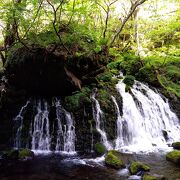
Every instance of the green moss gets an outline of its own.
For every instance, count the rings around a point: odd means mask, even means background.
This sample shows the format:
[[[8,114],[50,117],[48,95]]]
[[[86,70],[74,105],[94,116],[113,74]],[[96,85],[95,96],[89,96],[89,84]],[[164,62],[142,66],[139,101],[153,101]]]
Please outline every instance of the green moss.
[[[135,77],[131,75],[127,75],[127,77],[126,75],[123,81],[126,85],[131,86],[129,87],[133,86],[135,78]]]
[[[115,75],[119,75],[119,70],[115,69],[113,69],[109,71],[111,72],[111,73]]]
[[[180,165],[180,151],[175,150],[173,151],[172,151],[166,154],[166,158],[167,160],[179,165]]]
[[[125,167],[124,163],[121,159],[119,154],[120,153],[114,150],[110,150],[112,151],[109,151],[105,158],[105,161],[106,165],[107,165],[113,168],[117,169],[124,168]]]
[[[120,64],[122,60],[120,60],[112,62],[107,65],[107,68],[111,70],[120,70]]]
[[[180,84],[179,84],[180,81],[177,82],[179,83],[174,83],[172,80],[168,80],[165,76],[161,75],[159,77],[159,81],[162,86],[163,88],[164,86],[164,88],[167,92],[168,93],[172,93],[176,95],[178,97],[180,97]]]
[[[150,169],[150,167],[140,162],[132,162],[132,164],[130,166],[130,173],[134,175],[135,173],[136,175],[139,171],[143,170],[144,171],[149,171]]]
[[[157,178],[153,176],[149,175],[144,175],[143,178],[143,180],[157,180]]]
[[[156,85],[158,83],[158,79],[157,78],[156,73],[153,67],[149,66],[144,66],[144,67],[140,69],[138,73],[136,73],[136,78],[141,81],[153,84],[154,85]]]
[[[83,104],[91,103],[90,96],[91,90],[89,88],[85,87],[79,92],[78,92],[75,94],[71,96],[66,96],[65,100],[65,104],[66,108],[70,111],[75,111]]]
[[[110,72],[105,72],[105,73],[98,75],[97,78],[99,81],[108,82],[110,82],[112,78],[112,73]]]
[[[95,152],[100,155],[104,154],[106,151],[106,147],[101,143],[96,143],[95,146]]]
[[[34,152],[30,151],[32,150],[26,149],[22,149],[20,150],[19,151],[19,158],[22,159],[29,157],[31,158],[34,157]]]
[[[174,142],[173,144],[172,142],[172,147],[175,149],[180,150],[180,142]]]

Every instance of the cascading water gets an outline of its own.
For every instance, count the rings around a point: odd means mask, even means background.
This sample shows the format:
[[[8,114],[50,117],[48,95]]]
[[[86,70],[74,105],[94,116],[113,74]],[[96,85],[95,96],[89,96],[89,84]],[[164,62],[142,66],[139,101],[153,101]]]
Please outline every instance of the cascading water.
[[[50,137],[49,126],[49,119],[48,115],[49,115],[48,107],[48,103],[45,101],[43,101],[43,104],[39,99],[37,106],[37,113],[34,119],[33,128],[31,129],[32,131],[32,148],[33,150],[37,150],[50,151],[51,135]]]
[[[157,92],[155,92],[146,85],[136,81],[131,89],[131,93],[125,91],[125,85],[122,80],[115,86],[122,97],[123,105],[122,109],[123,113],[122,117],[118,117],[117,124],[118,128],[116,145],[116,149],[126,149],[132,151],[152,151],[156,149],[163,149],[168,147],[167,144],[176,141],[180,140],[180,132],[179,121],[177,117],[170,109],[168,102],[164,100]],[[114,102],[117,110],[117,114],[119,114],[119,110],[114,98]],[[165,138],[165,133],[168,135]]]
[[[146,85],[137,81],[135,83],[129,92],[124,91],[126,86],[121,79],[116,87],[122,98],[122,107],[119,106],[114,96],[111,97],[115,107],[117,119],[117,124],[115,146],[108,140],[106,131],[105,133],[104,123],[109,123],[104,121],[104,116],[99,103],[96,97],[96,91],[91,95],[93,111],[93,116],[96,123],[95,127],[98,133],[100,134],[102,142],[108,150],[112,149],[134,151],[138,152],[141,151],[153,151],[157,149],[163,149],[167,148],[169,144],[176,141],[180,141],[180,130],[179,121],[177,117],[170,109],[168,102],[157,92],[151,89]],[[52,103],[46,101],[41,99],[37,100],[28,100],[26,104],[21,109],[18,115],[14,118],[14,122],[17,122],[18,127],[15,135],[14,146],[16,148],[30,147],[34,150],[47,151],[58,151],[69,153],[75,153],[75,140],[76,136],[75,131],[75,123],[70,112],[68,112],[62,107],[60,99],[54,97]],[[27,109],[29,108],[28,104],[34,105],[33,110],[30,120],[26,117],[24,118]],[[89,142],[91,146],[91,151],[93,151],[94,143],[96,141],[95,136],[93,136],[93,128],[91,123],[90,135],[92,134],[91,142]],[[23,137],[28,135],[23,131],[27,130],[31,137]]]
[[[56,147],[56,151],[62,151],[70,153],[75,153],[75,128],[73,119],[70,113],[65,110],[61,105],[61,103],[59,99],[55,98],[56,116],[58,128],[57,130]],[[65,124],[63,124],[63,119],[65,119]]]
[[[52,106],[54,106],[56,110],[55,112],[56,120],[50,119],[50,111],[51,107],[46,100],[34,100],[33,107],[35,109],[36,115],[30,120],[29,133],[31,139],[31,143],[27,142],[26,145],[27,147],[31,147],[32,150],[40,152],[51,151],[51,150],[56,151],[62,151],[70,154],[75,153],[75,130],[74,121],[70,113],[65,110],[61,105],[61,103],[59,99],[54,97],[53,101]],[[21,143],[22,141],[22,131],[24,124],[23,120],[25,111],[30,101],[27,101],[26,105],[22,107],[18,115],[14,120],[19,122],[19,126],[17,129],[14,146],[16,148],[21,148],[26,147]]]
[[[31,100],[28,100],[25,105],[21,108],[19,113],[14,119],[14,121],[18,122],[16,121],[18,121],[19,126],[16,133],[14,143],[14,147],[18,149],[19,148],[21,147],[21,134],[23,126],[23,117],[27,107],[29,105],[30,101]]]
[[[97,93],[93,93],[91,97],[94,102],[93,109],[93,116],[96,122],[96,128],[100,135],[101,135],[102,141],[105,146],[108,150],[113,149],[112,145],[110,143],[107,138],[106,132],[104,131],[104,127],[102,127],[102,123],[103,125],[102,121],[103,113],[100,107],[100,105],[97,99],[95,98],[96,94]]]
[[[75,152],[75,126],[74,126],[72,117],[70,113],[66,111],[65,110],[66,125],[63,126],[65,127],[64,134],[64,151],[67,152],[71,153]]]
[[[58,127],[57,132],[56,145],[55,149],[57,150],[55,151],[61,151],[63,149],[62,145],[64,134],[62,126],[62,121],[61,123],[63,114],[62,107],[60,101],[60,99],[59,101],[56,97],[54,102],[56,109],[56,113],[57,127]]]
[[[124,144],[123,143],[123,132],[122,119],[120,113],[119,107],[117,102],[114,96],[111,96],[112,99],[115,105],[117,114],[117,131],[116,129],[117,134],[117,138],[115,142],[115,149],[120,149],[120,146],[121,148]]]

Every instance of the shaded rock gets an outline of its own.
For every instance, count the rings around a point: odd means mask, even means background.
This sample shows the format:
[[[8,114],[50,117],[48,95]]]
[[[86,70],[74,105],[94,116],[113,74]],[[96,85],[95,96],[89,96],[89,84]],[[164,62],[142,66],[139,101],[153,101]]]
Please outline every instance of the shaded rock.
[[[78,90],[77,84],[79,84],[78,78],[70,71],[66,72],[65,69],[65,61],[66,57],[62,55],[61,56],[57,56],[49,52],[45,49],[41,48],[36,48],[29,50],[25,48],[20,48],[15,51],[9,56],[5,66],[6,70],[5,72],[8,76],[9,84],[17,88],[21,89],[25,89],[29,94],[42,95],[70,95],[73,91]],[[74,82],[74,80],[78,83]]]
[[[125,166],[124,162],[122,160],[120,155],[118,151],[112,150],[108,152],[105,158],[105,164],[110,167],[117,169],[124,168]]]
[[[130,166],[130,173],[134,175],[138,173],[140,171],[149,171],[150,169],[150,167],[140,162],[132,162]]]
[[[2,158],[5,159],[13,160],[17,160],[19,156],[19,151],[17,150],[11,150],[3,152]]]
[[[180,151],[173,150],[175,151],[172,151],[166,154],[166,158],[167,160],[179,165],[180,165]]]
[[[180,142],[174,142],[173,144],[172,142],[172,147],[175,149],[180,150]]]

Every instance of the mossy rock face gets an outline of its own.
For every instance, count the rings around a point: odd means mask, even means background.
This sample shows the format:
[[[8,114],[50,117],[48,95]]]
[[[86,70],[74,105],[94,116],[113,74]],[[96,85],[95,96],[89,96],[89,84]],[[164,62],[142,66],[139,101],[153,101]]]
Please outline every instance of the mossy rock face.
[[[65,101],[65,106],[67,110],[74,112],[78,110],[80,106],[81,108],[82,106],[80,105],[86,105],[90,103],[91,103],[91,101],[89,97],[90,97],[91,90],[87,87],[83,87],[85,88],[82,88],[82,90],[71,96],[66,96]]]
[[[112,150],[110,151],[109,151],[105,158],[105,164],[110,167],[117,169],[124,168],[125,166],[124,162],[122,160],[118,151]]]
[[[133,86],[135,78],[135,77],[131,75],[127,75],[124,79],[123,81],[126,85],[131,87],[132,86]]]
[[[150,167],[140,162],[132,162],[132,164],[130,166],[130,173],[134,175],[138,173],[140,171],[149,171],[150,169]]]
[[[33,158],[34,156],[34,152],[28,149],[22,149],[20,150],[19,151],[19,159]]]
[[[107,150],[105,146],[101,143],[96,143],[95,146],[95,152],[100,155],[104,154]]]
[[[176,143],[172,143],[172,147],[175,149],[180,150],[180,142],[174,142]]]
[[[107,71],[107,72],[104,73],[97,76],[97,79],[100,81],[106,82],[110,82],[112,78],[112,73]]]
[[[179,165],[180,165],[180,151],[173,150],[175,151],[172,151],[166,154],[166,158],[167,160]]]

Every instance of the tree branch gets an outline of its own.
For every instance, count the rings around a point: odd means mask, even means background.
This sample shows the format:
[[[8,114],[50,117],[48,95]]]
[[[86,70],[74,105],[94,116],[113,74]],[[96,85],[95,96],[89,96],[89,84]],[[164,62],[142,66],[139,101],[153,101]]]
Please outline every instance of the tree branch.
[[[142,4],[146,1],[148,0],[138,0],[133,4],[132,5],[128,14],[127,17],[125,17],[120,27],[117,31],[117,32],[114,36],[112,40],[109,45],[109,47],[113,47],[112,46],[114,43],[116,39],[123,29],[126,23],[132,15],[138,6]]]
[[[48,0],[47,0],[48,4],[52,7],[54,15],[53,26],[55,32],[59,40],[62,44],[62,45],[66,51],[70,54],[71,54],[71,53],[64,44],[59,33],[58,32],[57,27],[56,29],[57,16],[57,12],[58,10],[62,5],[64,1],[65,0],[62,0],[60,4],[59,4],[57,8],[55,8],[53,4]],[[54,51],[55,51],[54,47],[53,50]],[[56,45],[55,47],[57,47]]]
[[[27,30],[22,38],[23,39],[24,39],[31,28],[32,26],[35,22],[36,18],[37,18],[39,13],[42,6],[42,4],[44,0],[42,0],[40,3],[37,11],[35,17],[33,21]]]

